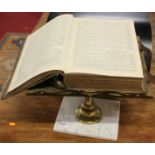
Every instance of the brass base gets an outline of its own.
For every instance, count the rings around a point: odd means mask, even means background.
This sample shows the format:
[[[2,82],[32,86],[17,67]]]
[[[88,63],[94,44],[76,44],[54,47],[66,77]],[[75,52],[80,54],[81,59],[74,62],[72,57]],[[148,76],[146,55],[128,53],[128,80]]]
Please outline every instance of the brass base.
[[[102,116],[101,111],[99,108],[100,107],[98,107],[94,104],[93,99],[92,97],[86,97],[85,103],[79,106],[76,110],[76,119],[81,122],[87,124],[91,124],[96,123],[100,121]]]

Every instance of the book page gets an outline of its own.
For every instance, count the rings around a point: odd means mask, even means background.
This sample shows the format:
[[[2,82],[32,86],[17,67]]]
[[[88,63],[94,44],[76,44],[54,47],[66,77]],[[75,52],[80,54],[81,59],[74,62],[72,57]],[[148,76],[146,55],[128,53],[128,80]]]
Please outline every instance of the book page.
[[[143,74],[140,56],[134,27],[134,22],[130,20],[111,20],[80,18],[75,18],[73,24],[72,39],[70,51],[70,57],[68,66],[66,70],[67,73],[86,73],[104,75],[110,76],[133,77],[137,77],[142,78]]]
[[[67,43],[68,45],[68,36],[73,16],[69,15],[63,15],[57,17],[35,32],[30,35],[27,39],[22,52],[15,71],[11,82],[9,86],[8,91],[10,91],[14,89],[33,77],[44,72],[46,72],[52,70],[62,70],[64,69],[65,61],[65,47]]]

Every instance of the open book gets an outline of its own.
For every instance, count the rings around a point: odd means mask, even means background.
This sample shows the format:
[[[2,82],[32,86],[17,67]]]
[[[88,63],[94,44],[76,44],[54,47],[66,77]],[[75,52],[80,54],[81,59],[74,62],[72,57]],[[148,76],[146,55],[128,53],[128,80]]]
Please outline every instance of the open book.
[[[73,17],[72,15],[66,14],[67,15],[62,15],[55,18],[51,21],[35,32],[28,36],[9,84],[5,92],[3,97],[5,96],[13,95],[38,83],[42,82],[42,81],[51,77],[56,74],[61,74],[63,77],[63,81],[67,88],[76,89],[118,90],[133,91],[143,92],[145,91],[143,83],[144,79],[143,70],[134,25],[134,21],[130,20],[120,20],[102,19],[80,18]]]

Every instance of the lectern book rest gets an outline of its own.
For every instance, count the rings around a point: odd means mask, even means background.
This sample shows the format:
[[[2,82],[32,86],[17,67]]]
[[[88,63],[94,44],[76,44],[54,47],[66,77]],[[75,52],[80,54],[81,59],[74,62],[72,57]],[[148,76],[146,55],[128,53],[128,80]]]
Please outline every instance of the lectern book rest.
[[[116,91],[122,90],[127,91],[142,92],[146,92],[145,84],[146,80],[142,65],[137,39],[134,26],[134,21],[130,20],[117,20],[107,19],[85,18],[74,17],[73,15],[65,14],[57,17],[52,20],[39,29],[28,36],[24,45],[9,82],[5,88],[2,98],[5,98],[11,96],[51,78],[56,75],[61,75],[63,84],[68,88],[79,90],[88,89]]]

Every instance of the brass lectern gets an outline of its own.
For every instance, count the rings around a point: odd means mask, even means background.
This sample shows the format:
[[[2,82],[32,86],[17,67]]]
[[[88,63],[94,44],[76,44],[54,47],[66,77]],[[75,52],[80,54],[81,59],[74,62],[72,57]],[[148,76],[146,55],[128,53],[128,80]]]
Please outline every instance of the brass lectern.
[[[143,68],[147,81],[146,86],[147,84],[148,91],[145,93],[141,93],[125,91],[101,91],[93,89],[78,90],[74,89],[70,89],[65,86],[63,82],[63,78],[59,74],[52,77],[51,79],[47,80],[40,84],[33,87],[28,90],[28,95],[52,95],[71,96],[84,96],[85,98],[85,102],[75,109],[75,116],[78,121],[89,124],[98,122],[101,120],[102,114],[101,110],[95,104],[93,100],[93,97],[98,98],[112,99],[127,98],[152,98],[153,96],[149,88],[151,84],[150,76],[151,76],[149,72],[150,68],[150,66],[145,62],[147,62],[145,59],[145,55],[151,56],[151,54],[150,50],[144,46],[142,44],[138,38],[139,44],[139,48],[141,53],[141,57]],[[150,56],[150,60],[151,60],[151,58]]]

